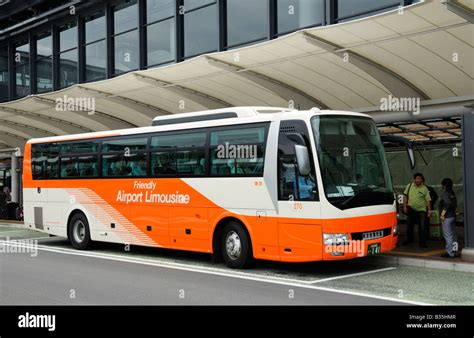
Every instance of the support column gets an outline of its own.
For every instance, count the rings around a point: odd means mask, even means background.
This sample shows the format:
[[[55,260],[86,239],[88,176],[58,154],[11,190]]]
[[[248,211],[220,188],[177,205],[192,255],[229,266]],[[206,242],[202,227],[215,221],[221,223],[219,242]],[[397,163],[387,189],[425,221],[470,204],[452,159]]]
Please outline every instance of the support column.
[[[474,204],[474,175],[472,174],[474,171],[474,111],[472,111],[463,115],[462,120],[463,150],[463,177],[464,199],[464,217],[465,239],[465,244],[461,254],[463,260],[470,261],[474,261],[474,212],[471,208]]]
[[[11,179],[11,202],[19,203],[20,198],[20,174],[18,164],[18,158],[16,152],[12,152],[11,157],[11,173],[10,171]]]

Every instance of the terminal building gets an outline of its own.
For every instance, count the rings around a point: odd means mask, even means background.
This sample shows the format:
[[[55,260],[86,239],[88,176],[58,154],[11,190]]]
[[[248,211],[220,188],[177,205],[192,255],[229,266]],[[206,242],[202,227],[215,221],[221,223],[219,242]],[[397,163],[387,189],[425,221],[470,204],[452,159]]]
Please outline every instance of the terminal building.
[[[416,168],[410,168],[403,149],[394,144],[387,144],[386,149],[396,191],[401,193],[415,171],[423,172],[429,184],[439,191],[441,179],[447,176],[453,178],[459,201],[458,222],[464,225],[464,247],[474,248],[474,214],[469,208],[474,202],[474,154],[474,57],[473,2],[469,0],[357,0],[129,0],[107,1],[67,0],[0,0],[0,184],[11,189],[11,202],[21,204],[21,162],[24,143],[32,138],[147,126],[158,116],[238,106],[265,106],[307,109],[314,107],[367,113],[375,119],[382,135],[398,135],[414,141],[417,160]]]

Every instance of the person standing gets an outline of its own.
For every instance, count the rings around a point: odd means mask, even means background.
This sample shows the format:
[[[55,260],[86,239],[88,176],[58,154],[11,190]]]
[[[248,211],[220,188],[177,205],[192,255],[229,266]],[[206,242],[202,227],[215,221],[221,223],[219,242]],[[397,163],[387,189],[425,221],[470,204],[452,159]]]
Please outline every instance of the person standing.
[[[413,177],[413,182],[409,183],[404,191],[403,206],[403,210],[407,217],[407,240],[402,244],[406,245],[414,241],[414,228],[415,224],[418,224],[418,229],[419,243],[420,247],[425,248],[427,247],[426,242],[426,232],[425,228],[427,223],[427,219],[431,214],[431,199],[429,191],[424,184],[424,176],[420,173],[415,173]]]
[[[446,243],[446,253],[440,256],[446,258],[453,258],[457,256],[458,247],[457,249],[457,237],[455,229],[456,219],[456,211],[457,201],[456,196],[453,190],[453,181],[449,178],[444,178],[441,183],[442,185],[443,191],[439,205],[440,219],[442,222],[443,235],[445,239]]]
[[[5,193],[6,197],[6,201],[9,202],[11,201],[11,193],[9,187],[5,185],[3,188],[3,192]]]

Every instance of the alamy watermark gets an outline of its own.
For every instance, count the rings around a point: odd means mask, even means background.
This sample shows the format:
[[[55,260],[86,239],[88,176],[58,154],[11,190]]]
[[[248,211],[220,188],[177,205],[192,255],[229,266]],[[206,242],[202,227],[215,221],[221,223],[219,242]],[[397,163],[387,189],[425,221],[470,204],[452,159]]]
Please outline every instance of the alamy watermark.
[[[420,98],[414,97],[404,97],[400,98],[390,95],[387,97],[382,97],[380,100],[380,111],[384,111],[412,112],[415,116],[420,114]]]
[[[55,100],[55,111],[72,111],[76,112],[81,111],[87,112],[90,116],[91,115],[95,114],[96,105],[94,97],[70,97],[66,95],[61,96],[63,97],[57,97]]]
[[[38,257],[38,241],[34,239],[11,239],[7,236],[5,240],[0,240],[0,253],[15,254],[17,253],[22,254],[30,254],[31,257]]]
[[[346,254],[356,254],[358,258],[364,256],[365,252],[364,248],[366,242],[363,240],[353,240],[343,244],[335,244],[325,245],[324,251],[334,256],[343,256]]]
[[[55,331],[56,327],[56,315],[37,315],[26,312],[25,314],[18,316],[18,328],[46,328],[49,332]]]
[[[257,157],[257,145],[244,144],[240,144],[236,145],[227,143],[221,144],[217,146],[217,158],[222,159],[248,159],[255,160]]]

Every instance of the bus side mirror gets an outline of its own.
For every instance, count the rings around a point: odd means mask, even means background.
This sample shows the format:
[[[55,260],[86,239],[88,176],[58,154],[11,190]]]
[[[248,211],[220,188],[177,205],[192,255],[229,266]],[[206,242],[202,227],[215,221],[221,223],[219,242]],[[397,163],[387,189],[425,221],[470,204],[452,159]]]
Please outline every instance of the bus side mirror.
[[[295,145],[295,151],[296,159],[298,167],[299,174],[302,176],[308,176],[311,172],[311,167],[309,154],[308,149],[306,146],[299,145]]]
[[[415,167],[416,163],[416,159],[412,143],[410,142],[409,141],[406,145],[406,149],[409,160],[411,167],[412,171]]]

